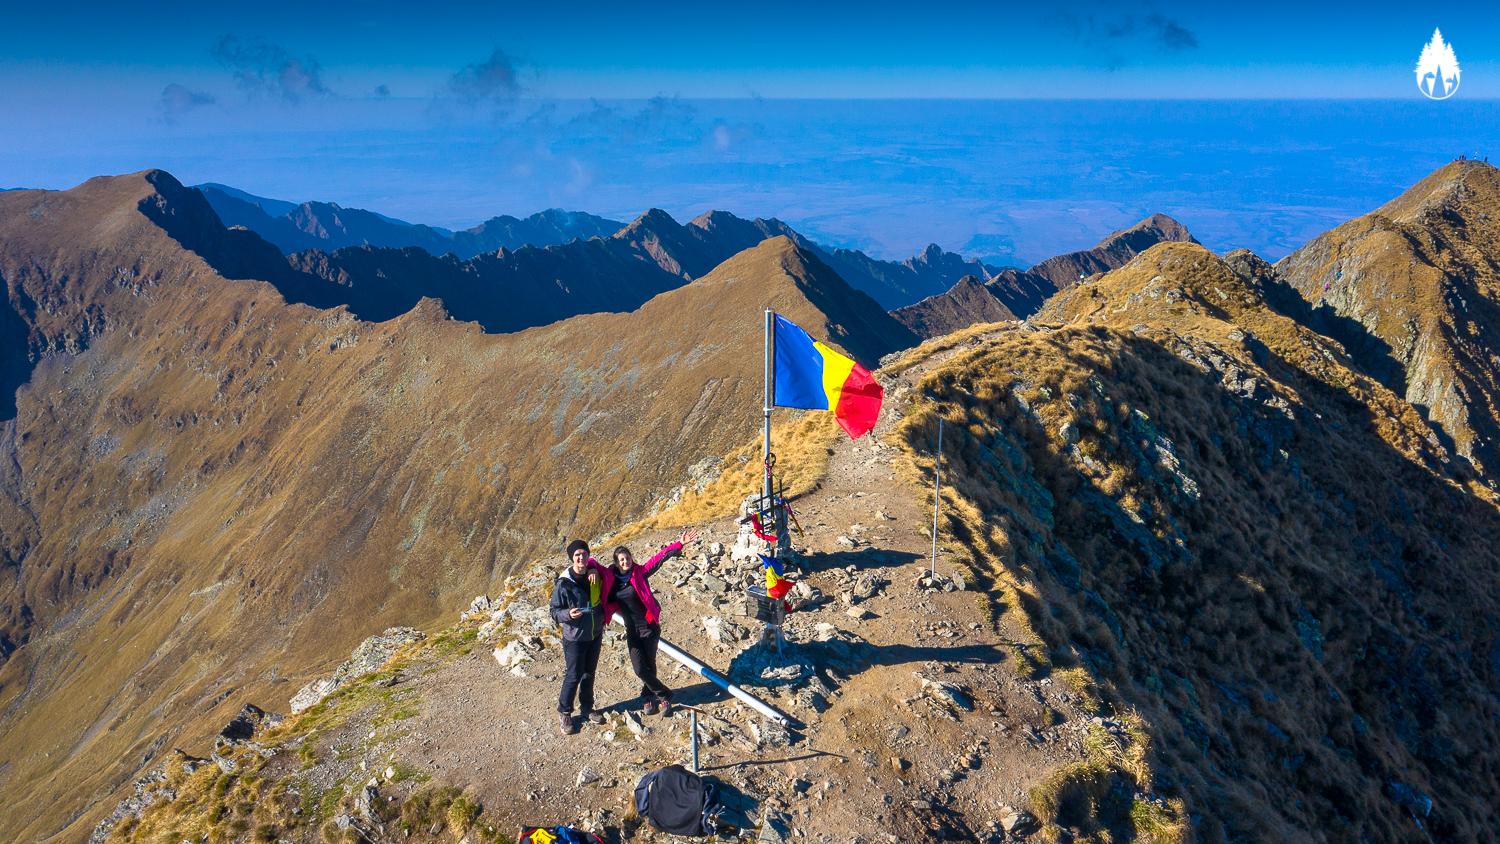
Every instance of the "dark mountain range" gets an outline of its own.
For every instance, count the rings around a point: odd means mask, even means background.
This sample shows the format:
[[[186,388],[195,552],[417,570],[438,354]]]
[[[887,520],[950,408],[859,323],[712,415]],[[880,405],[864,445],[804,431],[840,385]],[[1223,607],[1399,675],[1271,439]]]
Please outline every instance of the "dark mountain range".
[[[437,256],[452,253],[462,258],[529,245],[541,246],[612,234],[623,224],[589,214],[551,209],[523,218],[508,216],[495,217],[469,229],[456,232],[436,227],[409,223],[373,212],[322,202],[291,203],[259,197],[229,187],[210,183],[198,186],[226,226],[242,226],[256,232],[286,253],[311,249],[332,250],[355,246],[399,248],[417,247]]]
[[[1197,242],[1184,226],[1166,215],[1155,214],[1126,229],[1111,233],[1091,249],[1055,256],[1024,270],[1005,268],[989,274],[983,288],[1007,311],[1023,319],[1036,312],[1049,297],[1089,276],[1121,267],[1136,255],[1158,242]],[[976,323],[988,321],[999,311],[971,284],[925,299],[892,312],[907,327],[923,326],[922,337],[938,336]]]
[[[867,293],[889,310],[944,291],[967,274],[987,278],[998,270],[931,245],[918,255],[901,262],[874,259],[858,251],[819,246],[777,219],[744,219],[723,211],[708,211],[681,226],[663,210],[651,209],[627,225],[588,214],[551,209],[523,219],[499,216],[468,230],[456,231],[408,223],[371,212],[318,202],[298,204],[256,196],[224,185],[209,183],[199,186],[225,225],[249,228],[288,254],[316,249],[327,253],[350,247],[419,248],[434,256],[453,254],[461,260],[497,251],[565,244],[576,239],[618,237],[668,272],[683,278],[698,278],[729,256],[773,236],[787,236],[802,248],[813,251],[853,287]],[[419,277],[399,269],[391,271],[410,282]],[[412,301],[424,294],[419,288]],[[360,266],[373,266],[367,258]]]
[[[476,321],[489,332],[505,332],[548,323],[581,313],[632,310],[657,294],[701,277],[731,256],[773,237],[783,236],[817,256],[855,268],[838,274],[859,290],[861,281],[895,296],[889,277],[942,279],[970,265],[958,256],[930,247],[921,258],[901,264],[867,259],[851,264],[850,252],[831,257],[779,220],[744,220],[726,212],[709,212],[681,225],[661,209],[652,209],[608,237],[500,251],[461,260],[452,254],[436,257],[422,248],[351,247],[330,252],[311,250],[287,256],[293,271],[290,277],[262,265],[249,275],[273,280],[288,298],[322,307],[345,305],[361,319],[386,320],[405,312],[426,296],[439,299],[454,318]]]
[[[985,282],[974,276],[967,276],[944,293],[924,299],[912,305],[891,311],[892,316],[920,337],[929,338],[951,333],[972,324],[1011,321],[1018,319],[988,287]]]

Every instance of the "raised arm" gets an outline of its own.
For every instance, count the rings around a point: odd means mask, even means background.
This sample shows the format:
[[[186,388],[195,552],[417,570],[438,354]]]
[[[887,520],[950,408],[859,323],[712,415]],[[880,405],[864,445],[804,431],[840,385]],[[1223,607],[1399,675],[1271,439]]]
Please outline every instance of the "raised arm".
[[[648,577],[668,559],[682,554],[683,546],[682,542],[673,542],[663,547],[643,565],[643,573]]]
[[[694,540],[698,534],[696,530],[690,529],[682,532],[677,541],[664,546],[661,550],[644,564],[643,574],[650,576],[662,563],[674,556],[681,556],[685,544]]]

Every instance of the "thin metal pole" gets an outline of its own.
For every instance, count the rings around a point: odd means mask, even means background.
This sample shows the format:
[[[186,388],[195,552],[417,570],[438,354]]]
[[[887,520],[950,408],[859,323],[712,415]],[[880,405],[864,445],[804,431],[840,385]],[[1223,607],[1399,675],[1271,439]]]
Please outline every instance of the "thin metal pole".
[[[774,311],[768,308],[764,313],[764,398],[763,402],[764,424],[764,474],[763,493],[768,505],[772,495],[772,473],[770,461],[772,452],[771,433],[771,414],[773,399]]]
[[[708,680],[718,687],[746,704],[766,718],[786,727],[800,727],[799,722],[769,705],[730,681],[692,656],[683,651],[665,639],[658,639],[659,650],[674,659],[690,670]],[[623,626],[625,622],[619,613],[614,613],[611,620]]]
[[[932,533],[932,553],[929,574],[930,579],[935,578],[935,568],[937,553],[941,476],[943,417],[939,415],[937,439],[937,452],[934,475],[934,511]]]
[[[691,751],[691,769],[694,774],[699,773],[699,750],[698,719],[697,712],[694,710],[690,712],[691,716],[691,727],[690,731]]]

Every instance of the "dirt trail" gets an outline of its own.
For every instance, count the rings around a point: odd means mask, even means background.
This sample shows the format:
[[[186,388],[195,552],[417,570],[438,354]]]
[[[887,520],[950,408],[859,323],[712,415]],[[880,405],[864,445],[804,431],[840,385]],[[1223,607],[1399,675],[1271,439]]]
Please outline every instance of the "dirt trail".
[[[559,736],[554,707],[562,657],[545,623],[527,625],[528,607],[544,607],[551,574],[536,573],[512,606],[512,620],[497,642],[535,629],[544,643],[520,676],[497,665],[489,643],[407,679],[418,713],[391,726],[395,758],[437,780],[466,788],[498,819],[513,823],[578,821],[613,824],[627,812],[634,783],[646,769],[688,760],[688,706],[701,713],[701,767],[726,784],[740,822],[753,826],[772,816],[799,836],[828,841],[922,840],[922,835],[986,839],[1011,807],[1025,807],[1028,789],[1057,764],[1082,758],[1079,735],[1087,724],[1076,697],[1051,682],[1016,679],[1004,635],[995,629],[988,595],[975,591],[923,589],[918,583],[928,568],[931,493],[903,482],[893,467],[899,452],[882,442],[901,410],[895,400],[873,438],[839,442],[821,488],[795,502],[809,583],[825,596],[820,605],[789,616],[790,648],[779,658],[750,645],[760,624],[738,614],[739,585],[756,577],[753,566],[733,564],[727,553],[704,567],[693,559],[713,543],[732,544],[737,526],[731,518],[705,525],[687,557],[672,561],[653,578],[663,606],[664,637],[739,680],[756,677],[751,662],[773,677],[760,692],[807,725],[801,733],[785,737],[730,697],[662,655],[662,672],[682,708],[672,717],[644,716],[638,736],[623,712],[639,712],[638,691],[619,632],[610,632],[599,667],[598,705],[608,709],[606,725],[585,724],[579,736]],[[391,756],[378,728],[373,738],[356,728],[345,730],[377,769]],[[641,558],[673,536],[658,532],[632,542]],[[726,643],[710,638],[704,618],[720,619]],[[851,606],[847,596],[875,584],[875,594]],[[723,592],[698,580],[704,571],[728,584]],[[940,553],[939,575],[956,573]]]

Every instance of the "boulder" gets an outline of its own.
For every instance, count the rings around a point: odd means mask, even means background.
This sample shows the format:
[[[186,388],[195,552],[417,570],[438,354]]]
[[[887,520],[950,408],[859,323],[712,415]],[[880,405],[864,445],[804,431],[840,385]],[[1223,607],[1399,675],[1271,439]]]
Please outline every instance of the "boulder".
[[[1020,837],[1026,836],[1040,829],[1038,821],[1031,813],[1024,810],[1009,809],[1001,819],[1001,827],[1007,834]]]
[[[491,612],[494,607],[491,598],[487,595],[481,595],[474,598],[466,611],[462,614],[461,618],[466,619],[483,616]]]
[[[493,650],[493,656],[501,668],[508,670],[513,674],[519,676],[524,676],[524,668],[525,664],[533,661],[533,656],[520,640],[514,640],[504,646]]]

